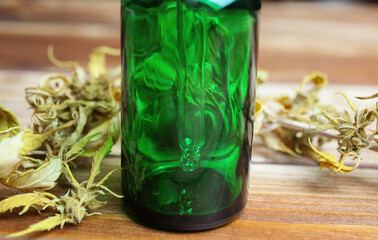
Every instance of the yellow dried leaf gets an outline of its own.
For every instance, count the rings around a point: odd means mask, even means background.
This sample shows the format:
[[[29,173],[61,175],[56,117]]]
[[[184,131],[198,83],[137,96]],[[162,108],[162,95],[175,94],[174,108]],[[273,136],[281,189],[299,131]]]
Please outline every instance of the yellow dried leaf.
[[[97,137],[102,134],[99,132],[90,132],[90,134],[88,134],[85,136],[80,140],[73,145],[71,146],[70,150],[66,153],[66,157],[68,162],[79,156],[84,153],[85,149],[85,147],[90,143],[102,139]]]
[[[255,114],[261,114],[262,112],[262,103],[260,101],[256,101],[255,104]]]
[[[0,180],[8,178],[12,172],[16,171],[18,167],[22,162],[22,158],[18,155],[28,155],[32,151],[38,148],[50,135],[59,130],[66,127],[70,126],[74,123],[72,122],[64,125],[48,132],[43,134],[34,134],[31,130],[27,129],[18,133],[17,135],[12,137],[3,139],[0,143]]]
[[[340,172],[345,173],[353,171],[358,165],[358,161],[354,167],[346,166],[344,164],[345,158],[351,154],[347,154],[343,156],[341,161],[339,161],[332,155],[328,153],[323,153],[315,148],[311,143],[311,141],[309,141],[310,146],[312,150],[316,153],[318,157],[315,157],[314,160],[315,160],[319,163],[321,168],[325,167],[337,172]]]
[[[340,94],[345,98],[349,105],[351,109],[355,112],[357,111],[357,109],[352,103],[348,97],[343,93],[342,92],[338,92],[338,94]]]
[[[23,209],[19,214],[21,215],[27,211],[30,207],[32,207],[39,211],[48,205],[53,207],[57,205],[53,203],[50,203],[51,199],[57,198],[54,195],[46,193],[40,193],[36,192],[34,193],[28,193],[15,195],[1,201],[0,204],[0,213],[3,213],[9,210],[11,213],[13,209],[20,207],[23,207]]]
[[[36,149],[46,140],[48,136],[49,136],[54,132],[50,132],[43,134],[33,134],[33,131],[29,129],[26,129],[23,133],[22,139],[23,145],[19,153],[22,155],[26,155],[30,154],[30,152]]]
[[[23,158],[22,166],[24,169],[37,168],[44,164],[44,161],[30,157],[25,156],[21,156],[22,160]]]
[[[314,72],[314,73],[304,76],[300,86],[299,91],[303,90],[304,87],[310,82],[314,84],[316,88],[321,88],[328,84],[328,80],[326,75],[320,72]]]
[[[84,69],[80,66],[78,62],[72,61],[66,61],[64,62],[57,59],[55,57],[53,53],[53,46],[49,46],[48,49],[48,57],[51,62],[56,66],[64,68],[74,68],[75,70],[73,74],[73,79],[72,77],[73,83],[74,85],[82,87],[83,81],[84,83],[85,75],[86,75]]]
[[[40,112],[37,110],[33,113],[32,118],[32,122],[34,125],[35,126],[46,126],[50,124],[55,120],[57,119],[57,112],[54,107],[53,105],[50,110],[47,112]]]
[[[58,131],[67,127],[68,127],[72,126],[75,121],[71,121],[61,126],[56,128],[45,133],[41,134],[33,134],[33,131],[29,130],[28,129],[24,131],[22,138],[23,145],[19,152],[19,154],[24,155],[28,155],[32,151],[36,149],[41,146],[41,145],[49,136]]]
[[[378,93],[374,93],[376,94],[373,94],[369,96],[359,97],[355,97],[358,99],[362,100],[366,100],[371,99],[378,98]]]
[[[36,169],[32,169],[25,172],[16,172],[9,176],[3,183],[3,184],[13,188],[18,189],[23,191],[42,190],[46,190],[50,189],[54,187],[56,183],[56,181],[60,175],[62,170],[62,160],[57,157],[51,160],[40,167]]]
[[[54,74],[56,75],[49,76],[42,80],[39,87],[46,91],[50,94],[56,96],[60,96],[65,93],[67,89],[66,89],[70,83],[70,82],[66,76],[62,74]]]
[[[86,157],[93,157],[95,153],[104,143],[107,139],[109,133],[113,136],[113,140],[114,142],[118,139],[120,131],[120,118],[118,114],[117,117],[114,117],[110,119],[108,119],[104,121],[99,125],[94,128],[87,134],[82,138],[85,139],[91,136],[95,135],[90,141],[88,145],[86,145],[85,150],[86,151],[81,154],[81,156]]]
[[[69,220],[64,216],[62,216],[58,214],[55,214],[57,215],[48,218],[42,221],[32,225],[30,225],[28,229],[15,233],[10,234],[8,237],[17,237],[26,235],[33,232],[40,231],[48,231],[60,225],[62,227]]]
[[[71,67],[76,69],[76,68],[80,67],[79,63],[74,61],[66,61],[64,62],[57,59],[55,57],[53,53],[53,46],[48,46],[48,57],[51,62],[56,66],[63,68],[66,68]]]
[[[262,134],[260,134],[260,136],[264,143],[267,147],[277,151],[281,151],[282,152],[287,153],[293,156],[298,157],[298,154],[296,153],[283,143],[279,138],[271,132],[266,132]]]
[[[292,108],[292,104],[289,97],[287,96],[279,96],[274,99],[276,103],[278,103],[281,109],[281,111],[286,109],[290,109]]]
[[[80,106],[76,116],[75,119],[77,123],[76,122],[76,127],[75,131],[71,133],[70,138],[69,145],[71,145],[75,143],[79,140],[81,136],[85,126],[87,123],[88,116],[89,114],[92,110],[89,108],[82,107]]]
[[[120,56],[120,50],[118,49],[111,48],[106,46],[102,46],[97,48],[90,54],[88,65],[88,70],[91,75],[91,76],[96,77],[106,73],[106,55]]]
[[[0,180],[6,178],[13,172],[17,169],[22,160],[19,156],[19,152],[23,145],[23,143],[21,140],[24,132],[20,132],[15,136],[8,138],[3,139],[0,143]]]
[[[113,145],[113,143],[112,136],[109,136],[107,140],[103,145],[98,151],[96,151],[92,165],[91,171],[89,177],[87,185],[87,187],[91,185],[94,181],[95,178],[100,172],[102,160],[106,157],[105,156],[111,152]]]
[[[114,169],[105,175],[105,177],[103,177],[103,179],[98,182],[97,185],[102,185],[110,176],[111,175],[116,171],[121,170],[121,168],[116,168],[118,169]]]
[[[0,105],[0,132],[4,132],[7,134],[4,134],[0,135],[0,141],[4,138],[16,135],[19,131],[19,129],[18,129],[20,126],[18,120],[13,113],[4,107]],[[15,128],[13,130],[9,131],[6,130],[13,129],[11,128]]]
[[[257,134],[261,128],[263,123],[263,118],[262,103],[260,101],[256,101],[255,103],[255,107],[254,124],[254,134]]]
[[[267,73],[269,72],[263,69],[258,69],[257,74],[257,85],[259,85],[267,82],[269,73]]]
[[[110,130],[110,133],[113,137],[113,142],[116,142],[116,139],[117,141],[121,132],[121,114],[120,110],[116,116],[113,116],[110,127],[109,132]]]

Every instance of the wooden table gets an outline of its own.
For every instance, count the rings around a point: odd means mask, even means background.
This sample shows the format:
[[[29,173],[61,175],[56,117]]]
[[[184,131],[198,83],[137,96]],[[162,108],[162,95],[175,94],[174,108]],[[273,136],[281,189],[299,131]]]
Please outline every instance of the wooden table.
[[[107,205],[101,209],[102,215],[85,218],[79,226],[65,226],[63,230],[57,229],[50,232],[33,235],[36,239],[241,239],[378,239],[378,165],[376,153],[368,151],[358,170],[349,174],[340,174],[320,169],[311,159],[295,158],[268,150],[257,140],[254,144],[248,205],[239,219],[221,228],[197,233],[176,233],[163,231],[141,225],[122,212],[122,200],[109,197]],[[376,92],[378,88],[378,5],[343,3],[326,3],[266,2],[262,10],[260,65],[271,71],[271,82],[258,90],[260,95],[265,95],[290,91],[290,87],[297,85],[302,75],[315,70],[322,70],[328,74],[332,84],[323,92],[324,100],[346,108],[345,102],[334,92],[343,91],[351,95],[365,95]],[[56,71],[48,62],[45,56],[47,44],[54,43],[58,58],[85,63],[90,50],[99,45],[119,46],[119,1],[91,0],[70,1],[42,0],[29,1],[16,0],[4,1],[0,2],[0,104],[14,111],[24,126],[29,122],[30,113],[24,99],[23,88],[36,85],[47,72]],[[18,231],[54,213],[47,211],[40,215],[33,211],[18,217],[17,212],[0,215],[0,238],[11,232]],[[104,162],[103,174],[120,165],[119,146],[116,146],[113,152]],[[81,180],[86,179],[90,161],[82,161],[74,173]],[[118,172],[109,179],[108,186],[120,194],[120,176]],[[18,192],[0,185],[0,200]],[[54,191],[58,194],[64,194],[65,189],[58,185]],[[335,152],[333,145],[327,145],[324,151]],[[119,59],[111,59],[110,64],[119,64]]]

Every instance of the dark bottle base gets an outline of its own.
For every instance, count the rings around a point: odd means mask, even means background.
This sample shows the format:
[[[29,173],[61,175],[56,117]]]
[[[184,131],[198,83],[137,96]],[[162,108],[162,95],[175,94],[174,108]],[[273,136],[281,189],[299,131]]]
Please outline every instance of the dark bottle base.
[[[137,204],[133,201],[125,198],[125,202],[127,210],[138,219],[145,223],[150,224],[163,229],[177,231],[200,231],[207,230],[215,228],[220,227],[229,223],[236,219],[241,213],[245,206],[247,202],[247,198],[244,194],[240,194],[238,198],[234,201],[232,206],[217,212],[209,214],[189,216],[163,214],[144,207]]]

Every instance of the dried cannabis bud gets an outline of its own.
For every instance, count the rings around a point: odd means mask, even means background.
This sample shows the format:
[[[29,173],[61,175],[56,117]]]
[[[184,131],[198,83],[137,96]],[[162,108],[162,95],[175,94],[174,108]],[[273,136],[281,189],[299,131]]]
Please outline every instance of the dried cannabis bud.
[[[47,190],[55,186],[55,182],[61,172],[62,166],[58,158],[47,159],[43,161],[34,159],[29,156],[35,149],[39,148],[46,139],[57,131],[68,127],[73,124],[70,122],[42,134],[35,134],[29,129],[22,130],[18,125],[18,121],[10,111],[0,106],[0,112],[4,117],[0,119],[1,126],[12,126],[7,130],[2,130],[3,137],[0,141],[0,182],[5,185],[22,191]],[[17,170],[25,163],[27,169],[30,164],[34,167],[34,163],[38,163],[37,169],[32,169],[22,172]],[[19,132],[13,136],[15,130]]]
[[[104,143],[107,138],[109,128],[114,140],[118,139],[120,126],[120,102],[121,98],[120,85],[120,67],[108,72],[106,72],[105,54],[115,55],[119,55],[119,50],[113,49],[106,47],[98,47],[90,56],[88,67],[90,75],[87,79],[84,69],[76,62],[62,62],[56,59],[52,53],[52,48],[49,48],[49,58],[56,66],[63,67],[72,67],[74,70],[71,79],[61,74],[56,74],[43,79],[39,87],[29,88],[26,89],[26,99],[34,110],[32,117],[33,126],[35,132],[41,134],[49,131],[70,121],[74,121],[74,125],[64,131],[60,131],[53,134],[44,144],[44,148],[48,156],[55,155],[60,151],[63,143],[69,138],[67,147],[71,149],[74,144],[84,139],[86,147],[80,154],[89,157]]]
[[[339,112],[333,106],[321,104],[319,98],[318,93],[323,87],[327,85],[328,81],[325,75],[316,71],[315,73],[305,76],[298,90],[295,97],[284,96],[269,98],[257,98],[255,122],[256,135],[260,137],[266,146],[272,149],[290,154],[294,156],[307,155],[319,163],[321,168],[325,167],[338,172],[349,172],[355,169],[362,158],[363,154],[367,149],[378,151],[378,125],[377,121],[378,115],[378,101],[374,110],[364,106],[358,107],[353,106],[348,98],[343,94],[355,115],[351,117],[346,111]],[[316,138],[319,147],[324,143],[333,139],[337,139],[340,156],[338,160],[330,154],[323,153],[316,149],[312,144]],[[346,157],[350,157],[357,162],[353,167],[344,165]],[[378,97],[378,93],[368,97],[360,97],[357,99],[373,99]],[[258,82],[265,82],[266,78],[266,73],[262,75],[265,80]],[[373,125],[374,121],[376,123],[375,130]]]
[[[25,206],[23,210],[20,214],[24,213],[31,206],[39,210],[43,205],[43,209],[50,207],[58,211],[59,213],[42,221],[32,225],[26,230],[11,234],[8,236],[16,237],[28,234],[37,231],[51,230],[53,228],[57,226],[63,227],[65,223],[75,224],[80,223],[85,216],[95,215],[101,213],[95,212],[90,213],[87,211],[93,211],[107,203],[96,199],[98,196],[103,195],[107,192],[119,198],[123,197],[114,193],[105,186],[103,184],[116,169],[107,174],[103,179],[96,183],[94,182],[95,178],[100,172],[101,163],[104,158],[111,150],[113,145],[111,136],[95,154],[89,179],[79,184],[72,174],[69,167],[65,162],[64,166],[68,176],[68,180],[75,190],[69,190],[66,195],[59,198],[52,194],[35,192],[36,193],[16,195],[5,200],[7,202],[0,205],[0,210],[5,209],[4,205],[11,209],[17,206]],[[28,203],[20,199],[29,199]]]
[[[28,229],[9,236],[20,236],[36,231],[50,230],[56,226],[68,223],[77,224],[86,216],[96,214],[89,212],[105,205],[96,198],[108,192],[117,197],[122,197],[110,191],[103,184],[113,170],[99,182],[95,183],[95,178],[99,173],[102,160],[110,151],[120,132],[120,67],[110,71],[106,69],[105,55],[119,55],[119,50],[106,47],[99,47],[91,54],[88,66],[89,77],[77,62],[61,62],[52,55],[52,48],[49,48],[49,58],[56,65],[62,67],[72,67],[74,70],[71,79],[62,74],[54,74],[42,80],[40,86],[26,89],[26,99],[34,110],[32,118],[33,130],[20,128],[17,118],[11,112],[0,105],[0,182],[7,186],[27,193],[15,195],[0,202],[0,213],[19,207],[23,207],[22,214],[32,207],[39,211],[51,207],[60,213],[56,215],[33,225]],[[74,160],[80,156],[85,157],[94,157],[92,168],[88,181],[79,184],[71,173],[70,166],[75,166]],[[66,195],[60,198],[46,191],[54,187],[62,174],[74,187]]]

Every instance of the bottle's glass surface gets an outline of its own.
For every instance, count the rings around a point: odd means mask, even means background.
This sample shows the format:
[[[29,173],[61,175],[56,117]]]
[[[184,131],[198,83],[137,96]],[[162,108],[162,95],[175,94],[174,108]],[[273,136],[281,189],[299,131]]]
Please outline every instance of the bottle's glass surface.
[[[247,200],[248,171],[251,154],[256,68],[257,10],[259,6],[258,1],[208,0],[187,1],[183,0],[170,1],[160,0],[122,0],[122,63],[123,71],[122,152],[122,181],[126,204],[130,211],[144,220],[159,226],[179,230],[200,230],[220,226],[234,219],[243,208]]]

